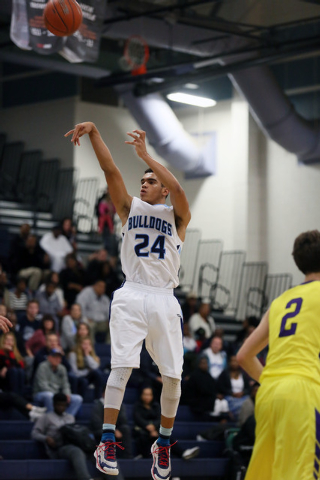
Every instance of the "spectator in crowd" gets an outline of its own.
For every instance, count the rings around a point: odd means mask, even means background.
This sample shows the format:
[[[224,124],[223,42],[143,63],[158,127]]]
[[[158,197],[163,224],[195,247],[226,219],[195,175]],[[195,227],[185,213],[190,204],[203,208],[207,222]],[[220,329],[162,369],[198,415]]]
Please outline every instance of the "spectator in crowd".
[[[250,333],[251,327],[255,328],[257,327],[259,323],[259,319],[257,317],[253,316],[249,316],[244,319],[242,325],[242,329],[238,332],[236,340],[236,343],[239,347],[243,342],[246,338],[247,338],[249,333]]]
[[[50,351],[55,350],[59,350],[62,356],[62,363],[66,368],[68,372],[71,368],[69,363],[59,342],[59,336],[55,333],[48,333],[46,336],[46,342],[45,346],[38,350],[34,357],[33,368],[33,375],[34,375],[40,363],[46,360]]]
[[[20,250],[24,248],[25,244],[26,241],[30,234],[31,228],[29,224],[25,223],[24,223],[20,226],[19,231],[19,233],[13,236],[11,241],[10,244],[9,253],[9,257],[10,263],[15,263],[15,259],[17,254]]]
[[[76,228],[73,224],[72,219],[69,217],[65,217],[61,222],[61,231],[62,235],[64,235],[71,245],[74,251],[77,249],[76,240]]]
[[[61,363],[62,361],[62,355],[60,350],[56,349],[52,349],[48,354],[47,359],[38,366],[34,379],[33,388],[34,401],[37,403],[43,404],[49,412],[53,411],[53,398],[54,394],[62,392],[67,396],[68,406],[66,410],[70,414],[75,416],[81,406],[83,400],[81,396],[76,394],[72,394],[68,379],[67,370]]]
[[[216,337],[220,337],[222,341],[222,350],[226,352],[228,358],[229,357],[235,354],[235,346],[234,342],[230,342],[226,340],[225,339],[224,335],[224,331],[221,327],[215,329],[214,336]],[[203,349],[208,347],[209,346],[210,346],[211,339],[207,339],[204,345],[203,344]]]
[[[191,336],[189,327],[188,323],[184,323],[183,328],[183,341],[184,355],[183,376],[184,378],[190,374],[194,370],[194,366],[197,358],[198,346],[196,340]]]
[[[8,281],[6,272],[2,269],[2,265],[0,263],[0,303],[4,304],[8,308],[10,304],[9,296]]]
[[[106,260],[108,261],[103,262],[101,266],[101,275],[100,279],[106,282],[106,289],[105,293],[110,299],[113,293],[113,292],[121,286],[122,282],[119,278],[110,260]]]
[[[148,458],[150,454],[150,449],[156,438],[158,438],[160,425],[160,415],[161,417],[160,404],[154,400],[152,388],[147,387],[142,389],[140,397],[138,401],[134,406],[134,410],[133,414],[134,418],[134,433],[136,438],[137,452],[145,458]]]
[[[120,410],[119,415],[117,421],[115,433],[116,442],[120,442],[124,449],[118,452],[120,458],[124,458],[128,459],[132,458],[132,442],[131,429],[128,423],[124,404],[122,404]],[[102,433],[102,429],[104,412],[104,394],[100,398],[95,400],[91,412],[89,427],[94,434],[96,440],[99,444]]]
[[[92,253],[88,258],[88,263],[86,269],[85,275],[86,285],[92,285],[99,279],[101,279],[102,267],[104,263],[108,260],[108,253],[105,249],[101,249],[96,252]]]
[[[17,315],[15,311],[11,309],[6,309],[6,308],[5,305],[0,305],[0,314],[8,318],[12,324],[11,332],[15,337],[17,347],[19,351],[23,357],[26,355],[25,344],[25,342],[20,331],[20,326],[18,322]],[[4,308],[6,311],[6,313],[1,313],[1,310]]]
[[[106,332],[106,340],[107,340],[109,328],[108,322],[109,318],[109,312],[110,300],[105,294],[106,285],[104,281],[97,280],[94,285],[86,287],[79,294],[76,299],[76,303],[80,304],[84,316],[88,318],[89,323],[93,330],[94,334],[97,332]]]
[[[28,302],[30,298],[27,292],[26,281],[24,278],[18,278],[16,282],[16,286],[13,290],[9,292],[9,303],[8,308],[12,309],[16,311],[22,311],[26,310]]]
[[[154,401],[152,388],[147,387],[142,389],[140,397],[138,401],[134,406],[134,433],[136,438],[138,454],[145,458],[149,458],[150,454],[150,449],[156,438],[158,438],[160,425],[161,412],[159,403]],[[194,447],[183,451],[179,445],[173,440],[172,449],[172,454],[186,460],[196,457],[199,453],[200,449],[199,447]]]
[[[14,408],[16,409],[27,418],[34,422],[36,420],[46,412],[46,407],[40,407],[36,406],[29,402],[23,397],[14,392],[0,392],[0,409],[3,410]]]
[[[250,387],[250,391],[249,395],[245,400],[241,406],[238,417],[238,426],[241,427],[247,420],[251,415],[254,415],[255,403],[256,396],[260,385],[258,382],[254,382],[254,384]]]
[[[77,480],[92,480],[90,473],[89,473],[86,461],[86,455],[82,449],[76,445],[65,443],[59,429],[65,425],[75,423],[74,414],[68,413],[68,397],[63,393],[56,393],[53,397],[53,410],[47,413],[37,420],[31,432],[31,438],[44,444],[47,454],[50,459],[66,459],[70,461],[75,472]]]
[[[45,283],[41,284],[38,291],[44,292],[46,288],[46,284],[48,280],[55,284],[56,288],[55,293],[57,296],[62,309],[65,307],[66,303],[64,297],[64,293],[61,287],[60,286],[60,278],[58,273],[56,272],[50,271],[52,272],[48,272],[45,278]]]
[[[43,250],[48,254],[51,262],[51,270],[59,273],[65,266],[65,258],[67,254],[72,252],[73,248],[67,239],[62,233],[61,227],[60,225],[56,225],[51,232],[44,234],[40,241],[40,245]]]
[[[197,333],[199,329],[203,329],[205,333],[205,338],[210,338],[215,330],[215,323],[213,318],[210,314],[211,308],[211,303],[210,299],[204,298],[201,302],[198,313],[194,313],[189,320],[189,326],[191,334],[197,340]]]
[[[103,379],[101,370],[99,368],[100,364],[100,360],[95,352],[90,338],[88,337],[83,339],[75,346],[75,350],[69,353],[69,360],[72,372],[79,379],[78,384],[78,392],[83,398],[84,396],[89,384],[94,384],[94,391],[95,399],[99,399],[101,396]]]
[[[12,391],[22,395],[24,391],[25,381],[24,362],[22,357],[17,348],[15,337],[12,332],[8,332],[0,337],[0,386],[3,390]]]
[[[84,273],[83,269],[79,265],[77,259],[74,253],[71,253],[66,256],[65,263],[66,261],[66,266],[60,273],[60,283],[64,293],[64,297],[68,308],[70,308],[72,304],[74,304],[77,296],[84,286]]]
[[[240,454],[240,458],[241,464],[247,468],[252,454],[253,446],[255,441],[255,437],[256,423],[254,413],[248,417],[246,421],[241,425],[240,430],[237,434],[233,439],[233,449]]]
[[[151,388],[153,393],[153,397],[156,402],[160,402],[160,398],[162,390],[163,380],[162,382],[162,377],[159,371],[158,367],[153,360],[144,345],[143,346],[140,356],[140,367],[139,371],[142,377],[140,384],[142,384]]]
[[[39,329],[41,325],[39,315],[39,304],[37,300],[29,300],[27,304],[26,311],[25,315],[21,316],[19,319],[19,332],[21,333],[24,343],[31,338],[35,331]]]
[[[226,418],[229,418],[228,414],[229,410],[228,403],[218,391],[217,381],[210,375],[207,357],[201,356],[198,360],[198,366],[191,374],[189,380],[186,382],[184,390],[184,396],[185,402],[189,405],[192,412],[194,414],[198,421],[215,421]]]
[[[25,346],[28,356],[32,357],[40,350],[46,346],[46,340],[47,336],[51,333],[55,334],[55,321],[51,315],[46,314],[42,317],[40,328],[34,332],[34,334],[27,341]]]
[[[64,316],[62,320],[61,327],[61,335],[60,339],[62,348],[67,352],[73,349],[75,345],[75,339],[77,332],[78,326],[82,323],[88,324],[88,320],[82,314],[81,306],[75,302],[71,307],[69,314]],[[84,336],[91,336],[90,329],[88,326],[87,332]]]
[[[6,306],[7,305],[1,304],[0,305],[0,316],[8,317],[7,316],[7,314],[8,310]]]
[[[182,306],[182,310],[184,322],[187,323],[192,315],[198,312],[198,297],[196,293],[197,292],[191,291],[187,293],[186,298]]]
[[[98,229],[100,234],[102,234],[103,242],[105,248],[111,256],[117,256],[117,243],[116,238],[114,234],[114,218],[116,211],[107,188],[103,194],[98,200],[96,208],[96,211],[98,219]]]
[[[60,302],[56,292],[57,285],[52,280],[48,279],[45,285],[45,290],[43,291],[38,290],[36,297],[35,297],[39,305],[39,310],[42,315],[49,314],[54,318],[56,325],[57,330],[59,326],[59,319],[63,314]]]
[[[92,333],[90,326],[87,322],[80,322],[77,327],[77,329],[75,337],[75,344],[81,343],[82,339],[90,337],[93,342]]]
[[[226,354],[222,349],[223,343],[221,337],[214,336],[211,341],[210,345],[207,349],[203,350],[203,354],[208,358],[209,368],[209,373],[213,378],[217,379],[221,373],[227,366],[227,358]]]
[[[38,288],[42,279],[44,270],[49,269],[50,261],[48,256],[40,246],[35,235],[29,235],[26,239],[24,245],[17,251],[13,260],[13,273],[17,273],[19,277],[25,278],[28,282],[28,288],[34,293]]]
[[[237,360],[236,355],[230,357],[229,361],[228,366],[225,370],[223,370],[218,379],[218,389],[221,394],[225,396],[225,397],[228,402],[230,412],[233,416],[234,420],[238,420],[238,415],[241,407],[244,402],[248,397],[250,386],[246,376],[242,374],[241,369]]]
[[[183,327],[183,339],[184,353],[191,352],[196,352],[197,350],[197,343],[193,337],[191,336],[190,331],[189,324],[184,322]]]

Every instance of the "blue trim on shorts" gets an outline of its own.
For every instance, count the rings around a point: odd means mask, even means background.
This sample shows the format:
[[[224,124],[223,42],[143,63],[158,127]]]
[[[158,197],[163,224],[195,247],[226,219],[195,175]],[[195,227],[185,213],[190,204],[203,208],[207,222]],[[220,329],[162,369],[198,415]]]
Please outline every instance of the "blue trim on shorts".
[[[184,351],[183,340],[184,335],[183,332],[183,327],[184,323],[183,314],[179,300],[177,299],[179,303],[180,307],[180,314],[181,312],[180,319],[180,324],[182,335],[182,345]]]

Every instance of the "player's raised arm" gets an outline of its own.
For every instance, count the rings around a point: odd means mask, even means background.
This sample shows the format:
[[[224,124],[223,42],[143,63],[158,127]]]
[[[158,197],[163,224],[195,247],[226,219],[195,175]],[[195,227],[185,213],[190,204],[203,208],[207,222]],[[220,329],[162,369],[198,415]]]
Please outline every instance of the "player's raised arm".
[[[12,324],[6,317],[0,316],[0,330],[1,330],[5,333],[9,332],[9,328],[13,326]]]
[[[83,135],[88,134],[93,148],[101,168],[104,172],[111,198],[123,225],[127,219],[130,209],[132,198],[128,193],[121,174],[112,157],[110,150],[104,142],[95,124],[91,122],[83,122],[75,126],[75,128],[66,133],[65,137],[72,135],[71,140],[75,146],[80,144],[80,139]]]
[[[175,214],[177,222],[178,230],[185,230],[191,218],[191,215],[188,202],[184,191],[177,179],[169,170],[154,159],[148,154],[145,143],[146,133],[141,130],[135,130],[131,133],[126,133],[133,138],[133,141],[126,141],[125,143],[134,146],[137,154],[154,172],[160,182],[168,188],[170,193],[170,198]]]

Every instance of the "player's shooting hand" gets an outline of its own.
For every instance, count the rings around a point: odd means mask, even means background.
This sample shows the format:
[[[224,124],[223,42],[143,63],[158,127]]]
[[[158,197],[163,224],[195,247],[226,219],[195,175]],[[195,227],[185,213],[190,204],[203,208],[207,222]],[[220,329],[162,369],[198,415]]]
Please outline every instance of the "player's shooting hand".
[[[141,130],[134,130],[132,133],[128,132],[127,133],[129,136],[133,138],[133,141],[125,141],[126,144],[134,146],[137,154],[140,157],[148,153],[147,152],[145,141],[146,137],[146,132]]]
[[[83,135],[88,134],[93,130],[94,124],[91,122],[84,122],[79,124],[75,125],[75,128],[71,130],[64,135],[66,137],[72,135],[71,141],[75,146],[78,145],[80,146],[80,139]]]
[[[7,318],[0,315],[0,329],[5,333],[6,333],[10,330],[8,329],[13,326],[12,324]]]

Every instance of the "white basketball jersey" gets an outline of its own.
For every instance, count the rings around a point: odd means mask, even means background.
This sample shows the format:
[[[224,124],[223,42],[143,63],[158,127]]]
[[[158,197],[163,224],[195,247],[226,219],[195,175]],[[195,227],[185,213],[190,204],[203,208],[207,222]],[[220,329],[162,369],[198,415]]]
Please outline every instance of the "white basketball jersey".
[[[178,286],[178,274],[180,266],[180,254],[183,243],[178,236],[176,228],[173,208],[163,204],[151,205],[143,201],[136,197],[133,198],[128,219],[122,230],[121,260],[123,271],[128,281],[161,288],[174,288]]]

